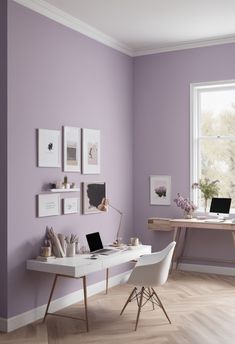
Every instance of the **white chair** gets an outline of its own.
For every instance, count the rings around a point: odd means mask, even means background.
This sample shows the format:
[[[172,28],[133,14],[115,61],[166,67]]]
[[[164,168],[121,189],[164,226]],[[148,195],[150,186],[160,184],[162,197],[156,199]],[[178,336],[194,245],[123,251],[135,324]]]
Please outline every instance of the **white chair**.
[[[141,308],[149,301],[151,301],[153,309],[155,304],[159,306],[163,311],[169,322],[171,325],[171,322],[163,306],[163,305],[153,287],[156,287],[162,285],[167,281],[172,258],[176,242],[172,241],[166,248],[161,251],[154,253],[146,255],[141,256],[138,260],[135,267],[132,272],[129,278],[127,283],[135,286],[127,300],[120,314],[121,316],[129,302],[136,300],[137,302],[138,309],[135,327],[136,332],[138,324]],[[141,288],[138,292],[137,286]]]

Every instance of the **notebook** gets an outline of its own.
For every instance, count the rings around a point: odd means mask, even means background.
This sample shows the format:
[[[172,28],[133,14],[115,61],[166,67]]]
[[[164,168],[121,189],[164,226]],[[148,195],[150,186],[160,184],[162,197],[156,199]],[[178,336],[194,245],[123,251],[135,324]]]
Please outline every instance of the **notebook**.
[[[87,240],[90,251],[90,252],[104,255],[108,255],[110,254],[117,253],[117,250],[113,249],[105,249],[102,243],[102,241],[99,232],[95,232],[86,235]]]

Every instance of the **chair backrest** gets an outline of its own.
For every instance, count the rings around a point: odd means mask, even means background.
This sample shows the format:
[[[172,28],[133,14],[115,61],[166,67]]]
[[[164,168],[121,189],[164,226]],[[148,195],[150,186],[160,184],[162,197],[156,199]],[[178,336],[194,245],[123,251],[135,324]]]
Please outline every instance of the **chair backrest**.
[[[145,287],[156,286],[164,284],[167,280],[170,268],[172,258],[176,242],[172,241],[166,248],[161,251],[146,255],[141,256],[138,261],[129,278],[128,283],[136,285],[145,286]]]

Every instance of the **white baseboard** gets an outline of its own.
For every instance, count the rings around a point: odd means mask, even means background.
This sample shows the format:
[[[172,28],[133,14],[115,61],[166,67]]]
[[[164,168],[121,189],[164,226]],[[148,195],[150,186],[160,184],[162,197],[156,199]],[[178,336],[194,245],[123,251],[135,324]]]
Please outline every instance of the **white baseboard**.
[[[46,309],[46,305],[41,306],[13,317],[7,319],[3,318],[0,318],[0,331],[5,332],[10,332],[16,329],[38,320],[43,318]],[[51,302],[50,308],[50,312],[54,312],[58,311],[75,303],[83,300],[83,290],[81,289],[77,291],[55,300]],[[110,278],[109,279],[109,288],[126,282],[131,271],[128,271]],[[105,290],[106,284],[105,280],[102,281],[87,287],[87,291],[88,297],[101,292]]]
[[[44,316],[46,305],[41,306],[8,319],[0,318],[0,331],[5,332],[10,332],[16,329],[38,320]],[[218,274],[222,275],[235,276],[235,268],[229,267],[224,267],[192,264],[180,263],[178,269],[183,271],[187,271]],[[75,303],[83,300],[83,290],[82,289],[55,300],[51,302],[50,312],[54,312],[58,311]],[[131,271],[128,271],[110,278],[109,281],[109,288],[126,282]],[[105,290],[105,280],[102,281],[87,287],[88,297],[101,292]]]
[[[7,319],[3,318],[0,318],[0,332],[7,332]]]
[[[215,274],[231,276],[235,276],[235,268],[233,267],[212,266],[208,265],[189,264],[187,264],[189,263],[180,263],[178,267],[179,270],[186,271],[199,272],[204,273]]]

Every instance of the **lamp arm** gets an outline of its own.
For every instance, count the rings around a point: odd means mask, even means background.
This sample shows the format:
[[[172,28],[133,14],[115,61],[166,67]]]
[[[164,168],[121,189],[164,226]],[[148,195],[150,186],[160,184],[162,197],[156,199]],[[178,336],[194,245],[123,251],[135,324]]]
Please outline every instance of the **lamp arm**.
[[[118,209],[109,203],[109,206],[120,214],[120,217],[119,224],[116,236],[116,241],[118,244],[119,238],[119,237],[121,226],[123,214],[123,212],[122,212]]]
[[[120,219],[118,228],[116,236],[116,242],[118,243],[119,242],[119,238],[121,226],[123,214],[124,213],[120,212]]]
[[[123,212],[122,212],[118,209],[114,207],[114,206],[109,203],[109,207],[110,207],[115,210],[121,215],[123,215]]]

